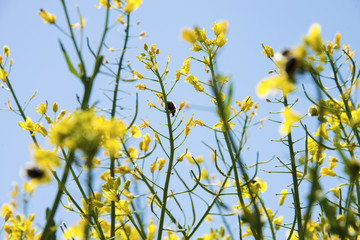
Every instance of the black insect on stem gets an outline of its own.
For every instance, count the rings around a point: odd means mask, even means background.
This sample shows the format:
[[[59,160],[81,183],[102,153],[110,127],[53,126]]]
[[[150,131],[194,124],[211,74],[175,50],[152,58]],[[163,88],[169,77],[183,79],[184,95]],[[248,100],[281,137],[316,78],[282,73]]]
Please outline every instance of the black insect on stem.
[[[173,117],[174,117],[177,110],[176,106],[173,102],[168,100],[167,102],[167,106],[169,111],[172,116]]]

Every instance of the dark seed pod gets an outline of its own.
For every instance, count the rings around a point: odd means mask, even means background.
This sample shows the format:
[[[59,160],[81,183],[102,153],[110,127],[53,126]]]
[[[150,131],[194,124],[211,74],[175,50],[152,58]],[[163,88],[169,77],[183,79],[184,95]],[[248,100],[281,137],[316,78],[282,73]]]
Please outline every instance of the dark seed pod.
[[[30,168],[26,169],[26,173],[29,178],[34,179],[39,179],[43,177],[45,173],[44,172],[43,170],[42,170],[37,167],[32,167],[34,168]]]
[[[169,110],[169,111],[172,115],[172,117],[174,117],[177,110],[176,105],[171,101],[167,101],[167,106]]]

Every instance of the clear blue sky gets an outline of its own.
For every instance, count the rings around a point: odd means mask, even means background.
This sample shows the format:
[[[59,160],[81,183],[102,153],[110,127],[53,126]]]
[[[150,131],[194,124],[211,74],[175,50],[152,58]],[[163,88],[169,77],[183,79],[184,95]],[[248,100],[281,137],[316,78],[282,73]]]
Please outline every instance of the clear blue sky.
[[[267,75],[272,66],[262,53],[261,43],[272,46],[275,51],[296,45],[307,32],[310,25],[315,22],[321,23],[324,40],[333,40],[336,32],[342,33],[342,43],[350,43],[352,49],[360,49],[358,26],[360,22],[360,2],[355,0],[336,1],[332,0],[304,1],[267,0],[251,1],[221,1],[199,0],[194,1],[180,0],[144,0],[143,4],[132,16],[133,23],[141,21],[139,25],[132,28],[131,32],[134,36],[145,30],[148,36],[140,40],[135,37],[130,41],[130,48],[127,57],[134,68],[143,73],[145,69],[135,60],[135,55],[142,51],[143,42],[155,43],[160,49],[164,60],[169,53],[171,57],[170,72],[180,68],[183,60],[192,53],[189,45],[181,40],[179,36],[182,28],[195,26],[204,27],[210,32],[213,22],[224,19],[230,23],[228,41],[218,61],[220,72],[230,75],[235,87],[236,100],[241,100],[246,96],[251,95],[254,101],[260,101],[260,109],[258,119],[264,118],[268,112],[277,110],[274,106],[256,98],[255,89],[256,84]],[[37,89],[37,96],[28,107],[26,113],[36,121],[38,116],[35,112],[36,105],[46,100],[51,104],[57,100],[60,109],[74,110],[77,105],[76,94],[82,95],[81,83],[69,73],[59,48],[58,39],[62,39],[69,52],[73,50],[68,40],[54,27],[43,23],[37,13],[41,7],[56,15],[58,23],[64,27],[64,16],[61,9],[60,1],[20,1],[0,0],[0,49],[4,45],[9,45],[14,63],[10,77],[14,88],[21,102],[25,102]],[[29,134],[18,127],[19,116],[9,111],[0,111],[0,155],[0,205],[8,200],[12,182],[20,183],[25,181],[19,172],[31,158]],[[278,143],[273,143],[269,140],[278,138],[278,125],[268,121],[260,133],[255,127],[254,134],[249,133],[249,152],[245,154],[253,162],[258,151],[264,161],[275,154],[286,158],[286,149]],[[99,31],[102,27],[104,9],[96,9],[94,0],[67,1],[68,7],[73,9],[73,20],[75,15],[75,4],[79,4],[83,17],[88,19],[85,32],[93,44],[99,41]],[[171,99],[178,103],[184,99],[194,106],[188,113],[195,112],[195,118],[209,119],[212,124],[215,115],[210,111],[205,111],[200,107],[209,103],[206,97],[200,97],[188,84],[182,83],[173,94]],[[55,184],[50,187],[40,187],[32,199],[30,211],[52,203]],[[279,201],[274,193],[286,187],[281,178],[262,174],[264,179],[269,180],[267,198]],[[108,87],[109,78],[99,77],[92,101],[101,100],[101,105],[106,103],[99,87]],[[111,33],[107,42],[112,48],[120,48],[122,44],[121,37],[124,29],[115,29]],[[156,115],[146,107],[146,98],[155,101],[155,97],[140,92],[140,105],[144,110],[142,117],[151,114],[150,120],[156,121]],[[189,150],[196,155],[210,156],[204,146],[200,144],[201,138],[194,138],[194,149]],[[7,91],[0,89],[0,108],[6,108],[7,97],[11,97]],[[130,97],[124,100],[124,106],[133,107],[135,98]],[[125,84],[123,89],[134,93],[134,84]],[[201,66],[194,67],[195,75],[203,70]],[[197,135],[203,134],[201,129],[193,129]],[[356,53],[355,60],[359,59]]]

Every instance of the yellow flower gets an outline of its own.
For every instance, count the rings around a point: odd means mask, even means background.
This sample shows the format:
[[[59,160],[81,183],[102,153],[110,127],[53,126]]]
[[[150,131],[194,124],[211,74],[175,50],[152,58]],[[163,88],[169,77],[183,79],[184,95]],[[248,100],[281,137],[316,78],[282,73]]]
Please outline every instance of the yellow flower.
[[[146,90],[146,85],[144,84],[138,84],[134,86],[139,90]]]
[[[44,21],[44,23],[54,24],[55,22],[56,17],[52,14],[46,11],[47,10],[40,9],[40,13],[39,11],[38,13]]]
[[[153,224],[153,220],[152,218],[148,226],[148,233],[146,239],[147,240],[151,240],[155,237],[156,225]]]
[[[52,107],[53,112],[56,113],[58,110],[58,103],[56,102],[55,101]]]
[[[7,73],[4,69],[0,69],[0,78],[3,82],[7,82]]]
[[[216,38],[215,42],[218,47],[222,47],[227,41],[228,39],[225,38],[225,34],[224,33],[220,33]]]
[[[276,218],[276,220],[275,218],[273,222],[275,226],[275,229],[278,230],[280,229],[280,226],[282,223],[283,216],[279,217]]]
[[[204,90],[203,86],[199,83],[197,77],[190,74],[185,78],[185,82],[189,82],[192,86],[193,85],[196,90],[202,92]]]
[[[36,111],[37,112],[41,115],[47,114],[46,113],[47,109],[47,105],[43,103],[41,103],[37,106]]]
[[[330,176],[332,177],[336,176],[336,173],[331,169],[327,167],[322,167],[320,171],[322,177],[326,176]]]
[[[158,166],[158,170],[161,170],[164,166],[166,162],[166,159],[165,158],[161,158],[157,160]]]
[[[273,49],[269,46],[263,46],[264,50],[262,53],[263,53],[267,56],[265,57],[271,58],[269,57],[274,57],[274,53]]]
[[[340,186],[335,187],[337,188],[331,188],[330,191],[331,192],[339,199],[340,197]]]
[[[331,156],[330,157],[329,161],[328,159],[329,163],[329,169],[332,169],[337,166],[337,163],[338,161],[335,157]]]
[[[12,218],[13,213],[13,209],[11,205],[9,204],[3,204],[1,208],[2,217],[3,217],[5,221],[8,221],[11,216]]]
[[[257,177],[258,178],[256,178],[246,185],[242,186],[243,194],[244,197],[250,199],[251,197],[250,192],[251,190],[251,194],[255,197],[260,192],[262,193],[266,191],[267,187],[267,183],[265,182],[261,179]],[[233,184],[236,185],[235,181]],[[250,190],[249,188],[250,186]]]
[[[129,206],[129,203],[126,201],[122,199],[120,200],[116,203],[116,207],[120,209],[123,213],[127,215],[131,214],[131,210]]]
[[[179,237],[176,235],[171,231],[167,231],[168,235],[168,237],[165,237],[164,240],[179,240]]]
[[[70,149],[77,149],[81,150],[86,154],[92,154],[96,153],[101,145],[108,146],[110,151],[115,151],[116,149],[115,145],[119,138],[121,138],[126,134],[127,128],[123,122],[117,119],[106,120],[103,116],[97,117],[94,111],[90,110],[75,112],[73,117],[64,119],[50,129],[50,142],[55,145],[64,146]]]
[[[202,168],[200,178],[203,179],[208,179],[208,174],[206,168]]]
[[[153,173],[155,172],[157,165],[157,160],[153,162],[150,166],[150,172]]]
[[[283,95],[283,96],[287,96],[287,94],[295,90],[294,84],[293,83],[289,81],[287,77],[283,75],[279,76],[273,76],[265,79],[258,84],[256,90],[257,94],[260,98],[264,98],[268,96],[270,94],[275,94],[279,91],[282,91]]]
[[[125,6],[126,7],[124,9],[126,13],[129,13],[135,10],[142,4],[142,0],[127,0]]]
[[[144,122],[138,126],[143,129],[149,127],[150,125],[150,123],[148,119],[146,120],[148,121],[146,121],[142,119],[140,119]]]
[[[131,136],[132,137],[136,138],[140,138],[141,137],[141,133],[137,127],[136,125],[132,125],[129,132],[130,132]]]
[[[8,46],[6,45],[5,44],[3,51],[5,56],[8,57],[10,54],[10,50]]]
[[[137,149],[133,147],[129,147],[127,150],[131,158],[137,158]]]
[[[115,181],[113,177],[107,177],[106,179],[106,183],[103,184],[102,187],[103,192],[102,195],[105,198],[111,201],[115,201],[115,202],[119,201],[119,189],[121,182],[120,177],[117,177]]]
[[[124,24],[125,22],[123,19],[122,14],[120,14],[116,21],[121,22],[119,23]]]
[[[140,150],[144,151],[145,153],[148,150],[149,146],[149,145],[151,141],[149,133],[148,133],[142,138],[144,138],[143,141],[141,141],[139,146]]]
[[[181,72],[186,75],[189,73],[190,69],[190,63],[191,57],[189,57],[185,59],[183,63],[183,65],[180,70],[180,72]]]
[[[341,34],[340,33],[336,33],[334,41],[334,49],[339,49],[340,48]]]
[[[328,138],[328,134],[326,128],[326,124],[324,123],[322,123],[319,127],[316,133],[312,133],[315,135],[313,136],[319,136],[325,140],[329,139]]]
[[[241,109],[241,111],[246,111],[250,110],[253,105],[253,103],[250,96],[246,97],[245,97],[243,101],[244,102],[240,102],[236,101],[236,102]]]
[[[217,36],[221,34],[221,33],[225,33],[227,32],[228,22],[226,21],[222,21],[219,23],[214,22],[213,25],[214,34]]]
[[[205,28],[202,30],[201,30],[197,28],[196,28],[194,29],[193,30],[193,34],[194,34],[197,41],[201,42],[201,43],[206,41],[207,38]]]
[[[191,49],[189,49],[195,52],[198,52],[202,50],[202,46],[197,43],[194,43]]]
[[[193,44],[197,41],[196,40],[195,36],[192,30],[188,29],[183,29],[181,33],[181,35],[182,39],[192,44]]]
[[[220,121],[220,122],[215,124],[213,127],[213,129],[217,129],[217,128],[221,127],[221,131],[224,132],[226,131],[226,127],[221,118]],[[236,124],[232,122],[227,122],[226,124],[228,129],[233,129],[233,127],[232,126]]]
[[[246,231],[243,235],[242,233],[242,238],[246,237],[247,236],[252,236],[253,235],[252,230],[248,227],[247,226]]]
[[[319,55],[323,50],[324,45],[321,36],[321,28],[320,24],[316,23],[315,23],[313,24],[312,24],[309,30],[308,34],[304,39],[307,44],[311,47],[311,49],[315,51],[315,53]]]
[[[136,79],[142,79],[143,77],[144,76],[137,71],[136,70],[132,70],[133,78]]]
[[[185,103],[187,102],[183,101],[181,102],[180,103],[178,109],[181,110],[182,110],[182,108],[187,104]]]
[[[280,200],[279,201],[279,205],[282,206],[283,205],[285,200],[287,196],[287,189],[283,189],[281,192]]]
[[[190,128],[189,125],[186,125],[184,129],[185,136],[186,134],[187,136],[190,132]]]
[[[274,216],[274,215],[273,211],[269,208],[268,208],[265,210],[266,212],[269,216],[270,220],[272,220]]]
[[[284,121],[280,127],[280,132],[282,135],[286,135],[290,133],[292,125],[299,121],[301,118],[301,116],[290,108],[286,107],[283,112],[282,115]]]
[[[40,167],[44,168],[48,167],[51,168],[60,166],[60,161],[56,153],[52,151],[40,149],[41,148],[37,148],[35,151],[33,156],[35,161]]]
[[[20,122],[18,123],[20,127],[24,129],[25,130],[33,131],[35,126],[35,125],[32,121],[30,117],[26,117],[26,118],[25,122]]]
[[[128,166],[124,165],[122,166],[121,166],[116,169],[115,168],[115,173],[119,173],[123,175],[126,174],[130,173],[131,171],[131,170]]]
[[[148,101],[148,106],[151,108],[156,106],[151,102],[148,100],[146,101]]]

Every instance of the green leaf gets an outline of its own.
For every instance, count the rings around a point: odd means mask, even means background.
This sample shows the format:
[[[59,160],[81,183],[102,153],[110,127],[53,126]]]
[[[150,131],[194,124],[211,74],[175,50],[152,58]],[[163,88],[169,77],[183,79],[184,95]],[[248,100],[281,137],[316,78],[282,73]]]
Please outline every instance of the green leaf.
[[[74,67],[64,47],[60,40],[59,41],[60,46],[65,58],[66,62],[68,66],[69,71],[76,76],[76,77],[81,78],[79,74]]]

